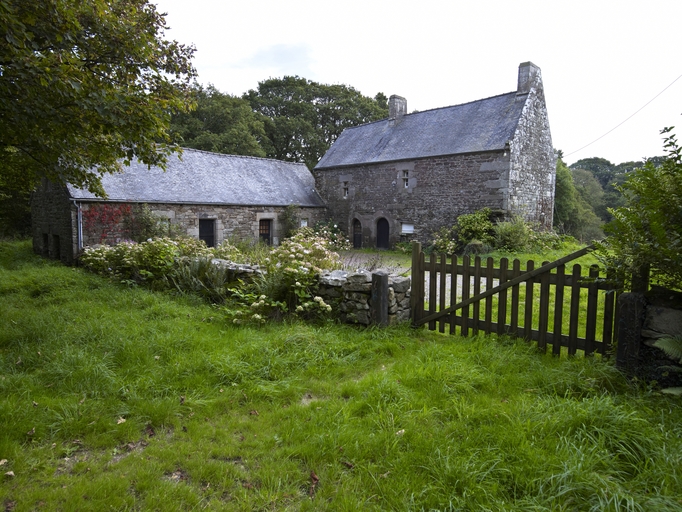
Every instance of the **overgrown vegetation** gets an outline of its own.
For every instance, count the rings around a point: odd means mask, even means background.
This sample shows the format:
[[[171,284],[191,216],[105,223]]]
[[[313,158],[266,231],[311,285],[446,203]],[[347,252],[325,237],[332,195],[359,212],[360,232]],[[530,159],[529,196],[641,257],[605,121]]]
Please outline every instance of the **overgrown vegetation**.
[[[571,242],[573,237],[559,236],[555,232],[542,230],[518,217],[508,221],[497,219],[497,215],[490,208],[484,208],[476,212],[460,216],[452,227],[443,227],[437,233],[432,245],[432,250],[439,253],[450,254],[457,253],[474,254],[481,254],[499,251],[514,253],[533,251],[544,251],[558,249],[566,242]]]
[[[128,285],[143,285],[155,290],[173,289],[182,294],[192,293],[221,306],[234,323],[254,322],[261,323],[270,318],[280,317],[283,313],[306,318],[327,318],[332,312],[332,306],[315,295],[316,275],[323,271],[340,267],[339,255],[329,247],[339,245],[344,239],[338,230],[328,231],[324,226],[317,232],[311,228],[301,228],[275,248],[263,246],[243,246],[244,252],[227,240],[215,248],[208,248],[203,241],[191,238],[154,238],[139,243],[123,242],[113,246],[102,245],[86,248],[79,261],[87,269]],[[253,265],[255,270],[249,280],[236,274],[231,262]]]
[[[603,220],[598,217],[594,209],[595,197],[603,196],[603,191],[599,185],[588,192],[588,184],[594,184],[589,178],[589,171],[576,170],[572,172],[563,162],[560,157],[557,162],[556,172],[555,201],[553,217],[554,228],[558,233],[570,235],[583,242],[589,242],[603,238],[604,234],[602,230]]]
[[[609,363],[596,358],[563,359],[540,355],[527,343],[492,337],[466,339],[406,328],[360,329],[329,324],[318,326],[295,323],[242,327],[228,323],[215,308],[193,298],[153,293],[141,287],[129,288],[83,271],[33,256],[29,243],[1,243],[0,248],[0,480],[0,501],[5,509],[24,510],[136,510],[589,510],[676,511],[682,509],[682,405],[677,397],[664,397],[644,387],[632,387]]]
[[[600,257],[606,266],[618,271],[621,279],[627,282],[644,268],[650,268],[653,281],[666,287],[678,290],[682,289],[682,151],[670,127],[660,132],[665,135],[664,146],[667,156],[657,166],[650,160],[642,167],[629,172],[624,182],[618,189],[624,195],[624,206],[610,210],[614,219],[606,226],[608,237],[599,246]]]

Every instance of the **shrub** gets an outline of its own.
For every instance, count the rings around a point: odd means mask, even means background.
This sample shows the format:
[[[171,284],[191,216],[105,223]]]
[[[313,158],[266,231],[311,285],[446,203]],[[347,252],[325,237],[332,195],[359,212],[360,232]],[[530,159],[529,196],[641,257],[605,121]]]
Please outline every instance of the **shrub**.
[[[300,226],[300,218],[299,213],[300,209],[297,204],[292,204],[287,206],[279,216],[279,220],[282,231],[282,238],[286,238],[291,237]]]
[[[617,271],[621,279],[626,283],[643,268],[650,267],[652,280],[664,286],[675,289],[682,289],[682,149],[678,145],[674,134],[665,137],[664,148],[668,155],[658,167],[651,161],[647,161],[644,166],[631,171],[622,186],[616,188],[625,196],[625,206],[609,210],[614,219],[605,226],[608,237],[598,245],[597,255],[607,267]],[[673,128],[667,128],[660,133],[667,135]]]
[[[324,270],[340,268],[341,264],[338,254],[329,249],[330,242],[326,239],[317,235],[310,228],[302,228],[293,237],[284,240],[280,246],[272,250],[270,257],[266,259],[265,264],[266,273],[261,284],[263,292],[267,288],[267,294],[270,298],[285,302],[290,312],[299,313],[309,310],[314,304],[305,305],[314,299],[313,291],[317,283],[315,276]],[[315,300],[318,305],[326,310],[327,305]]]
[[[444,254],[453,254],[458,250],[459,246],[457,239],[457,233],[456,226],[450,227],[444,226],[439,229],[432,243],[432,251]]]
[[[438,230],[432,243],[434,252],[448,254],[452,254],[462,250],[471,242],[475,240],[486,246],[492,245],[494,241],[494,226],[492,222],[492,210],[489,208],[484,208],[474,213],[461,215],[457,219],[456,224],[451,227],[444,226]]]
[[[140,204],[128,209],[122,216],[124,231],[131,240],[138,242],[142,242],[151,238],[166,237],[173,237],[178,234],[177,227],[173,226],[168,219],[159,216],[153,213],[148,204]]]
[[[532,231],[526,222],[521,217],[515,217],[510,221],[498,222],[494,227],[495,238],[494,241],[494,247],[499,250],[510,252],[522,252],[528,249],[530,245],[531,235]]]
[[[79,259],[80,263],[91,271],[133,284],[146,283],[157,287],[166,285],[166,277],[175,268],[180,257],[192,257],[206,255],[208,249],[203,242],[198,243],[183,239],[179,241],[165,238],[151,239],[138,244],[131,241],[122,242],[114,246],[101,246],[87,247]]]
[[[462,215],[457,218],[457,237],[460,243],[464,245],[475,239],[480,241],[485,244],[492,244],[494,241],[494,226],[492,220],[492,210],[489,208],[484,208],[474,213]]]
[[[315,235],[326,240],[328,249],[334,251],[349,250],[353,247],[350,242],[338,225],[333,223],[330,219],[329,221],[319,222],[315,225],[314,231]],[[307,233],[308,228],[301,228]]]
[[[169,274],[169,279],[180,293],[193,293],[213,303],[222,303],[230,294],[230,288],[235,286],[237,282],[231,281],[231,272],[225,266],[214,264],[212,256],[201,256],[190,258],[181,258],[176,266]]]

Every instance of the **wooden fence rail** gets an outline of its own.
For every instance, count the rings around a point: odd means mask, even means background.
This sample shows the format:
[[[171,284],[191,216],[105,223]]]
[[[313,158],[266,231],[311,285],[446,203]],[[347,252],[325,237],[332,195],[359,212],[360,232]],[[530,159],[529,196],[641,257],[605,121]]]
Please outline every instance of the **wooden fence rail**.
[[[412,267],[412,320],[414,327],[427,324],[429,329],[444,332],[448,326],[450,334],[455,334],[458,326],[461,335],[484,333],[509,334],[536,341],[540,350],[552,346],[552,353],[559,355],[563,346],[571,356],[581,349],[587,356],[595,352],[605,355],[609,353],[616,335],[614,319],[617,315],[616,288],[609,279],[600,278],[598,267],[590,267],[585,274],[581,265],[575,265],[567,271],[566,264],[589,252],[588,247],[553,262],[545,262],[536,269],[534,261],[529,261],[523,270],[518,259],[509,264],[508,258],[501,258],[499,268],[494,267],[492,257],[483,262],[480,258],[434,255],[427,261],[419,243],[414,243]]]

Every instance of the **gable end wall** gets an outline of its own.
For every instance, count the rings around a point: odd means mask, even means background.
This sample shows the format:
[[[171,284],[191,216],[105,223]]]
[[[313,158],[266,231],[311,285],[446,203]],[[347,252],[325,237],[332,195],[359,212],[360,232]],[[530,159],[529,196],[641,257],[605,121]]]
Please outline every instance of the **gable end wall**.
[[[545,229],[552,229],[556,168],[556,158],[552,142],[547,112],[542,87],[531,89],[527,99],[513,139],[510,143],[510,186],[509,209],[529,222],[537,223]]]

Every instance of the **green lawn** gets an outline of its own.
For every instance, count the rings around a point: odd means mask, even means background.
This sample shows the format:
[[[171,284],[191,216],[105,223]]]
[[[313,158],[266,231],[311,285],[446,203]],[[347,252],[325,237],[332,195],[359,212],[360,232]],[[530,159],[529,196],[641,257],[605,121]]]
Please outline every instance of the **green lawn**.
[[[482,337],[466,339],[408,328],[364,329],[338,325],[272,324],[258,328],[236,327],[223,320],[220,311],[195,300],[115,285],[99,277],[32,256],[29,243],[0,243],[0,504],[7,510],[495,510],[631,510],[654,511],[682,510],[682,401],[627,382],[609,363],[593,358],[555,358],[540,354],[524,341]]]

